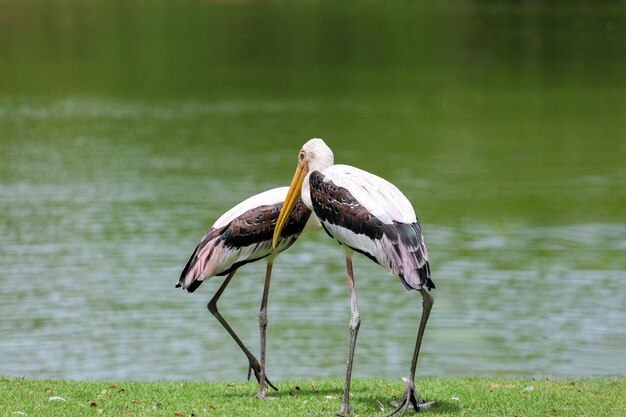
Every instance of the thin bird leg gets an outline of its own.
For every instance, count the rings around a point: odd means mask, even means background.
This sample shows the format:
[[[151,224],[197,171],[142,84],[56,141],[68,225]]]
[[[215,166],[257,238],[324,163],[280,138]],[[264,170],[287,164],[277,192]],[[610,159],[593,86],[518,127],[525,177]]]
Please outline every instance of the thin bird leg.
[[[401,411],[400,417],[404,415],[408,408],[412,405],[415,411],[418,412],[420,408],[430,408],[435,402],[425,403],[419,394],[415,389],[414,384],[414,378],[421,344],[426,326],[434,300],[427,290],[421,288],[420,292],[423,298],[423,309],[414,352],[411,364],[411,368],[407,380],[405,393],[395,409],[382,417],[389,417]]]
[[[343,400],[340,412],[343,414],[353,414],[349,406],[349,398],[353,359],[356,340],[361,321],[359,313],[354,285],[352,262],[350,257],[346,255],[346,263],[348,278],[348,285],[351,307],[350,334],[350,339],[347,363]]]
[[[208,304],[207,308],[229,333],[249,360],[248,379],[250,379],[251,372],[253,370],[256,378],[260,383],[260,366],[257,359],[254,356],[244,344],[220,313],[217,308],[217,302],[235,274],[236,270],[233,270],[226,278],[218,290]],[[265,379],[272,388],[276,389],[272,383],[266,378]]]
[[[257,398],[266,399],[275,399],[266,395],[267,386],[265,369],[266,363],[266,330],[268,321],[267,318],[267,308],[272,268],[272,262],[268,262],[267,264],[264,288],[261,305],[259,313],[260,340],[261,350],[260,375],[260,386],[256,396]]]

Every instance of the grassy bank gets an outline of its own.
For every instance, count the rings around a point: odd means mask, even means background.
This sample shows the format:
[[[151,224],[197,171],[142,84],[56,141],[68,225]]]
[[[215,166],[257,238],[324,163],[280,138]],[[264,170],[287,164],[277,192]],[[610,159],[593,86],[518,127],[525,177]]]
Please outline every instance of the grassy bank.
[[[35,380],[0,376],[0,416],[154,416],[182,417],[197,416],[332,416],[338,411],[341,403],[342,380],[317,380],[278,382],[279,392],[271,392],[276,401],[262,401],[255,399],[256,386],[253,382],[215,383],[181,382],[95,382],[56,380]],[[626,416],[626,378],[606,379],[544,380],[494,378],[444,379],[428,378],[415,381],[426,401],[436,400],[436,406],[420,414],[424,416],[517,416],[521,417],[538,416]],[[355,416],[373,416],[382,414],[381,403],[388,412],[392,398],[398,399],[404,390],[402,381],[365,380],[353,380],[351,403]]]

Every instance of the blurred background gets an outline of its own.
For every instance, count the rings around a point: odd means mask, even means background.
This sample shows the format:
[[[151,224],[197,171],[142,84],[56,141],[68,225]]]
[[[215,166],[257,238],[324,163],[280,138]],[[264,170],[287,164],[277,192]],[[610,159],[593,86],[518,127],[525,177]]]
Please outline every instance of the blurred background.
[[[245,357],[205,307],[223,278],[212,278],[191,295],[173,287],[197,241],[221,213],[254,193],[290,183],[300,146],[311,137],[322,137],[333,148],[336,162],[358,166],[393,181],[412,201],[423,225],[437,288],[417,374],[440,376],[503,375],[549,377],[605,376],[626,374],[626,122],[626,3],[622,1],[346,1],[78,1],[0,0],[0,374],[41,378],[243,380],[248,369]],[[321,233],[303,237],[276,261],[269,308],[268,375],[273,380],[342,377],[347,353],[349,309],[343,254],[334,242]],[[362,322],[353,370],[356,377],[401,378],[407,374],[421,310],[421,298],[362,256],[354,261]],[[253,351],[258,354],[258,313],[264,277],[264,262],[242,267],[220,301],[220,310]]]

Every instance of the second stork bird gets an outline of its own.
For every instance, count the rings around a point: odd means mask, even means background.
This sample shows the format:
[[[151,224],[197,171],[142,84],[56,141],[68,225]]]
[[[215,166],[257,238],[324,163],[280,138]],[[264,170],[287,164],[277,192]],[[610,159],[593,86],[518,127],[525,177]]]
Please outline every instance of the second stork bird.
[[[432,281],[428,255],[421,228],[410,202],[394,185],[375,175],[348,165],[335,165],[332,150],[320,139],[310,139],[299,152],[297,168],[274,231],[273,242],[274,247],[280,246],[281,232],[288,223],[289,216],[301,201],[314,212],[327,234],[337,241],[345,251],[349,293],[351,304],[350,339],[343,398],[341,413],[351,413],[349,405],[349,395],[354,349],[360,324],[351,259],[354,252],[363,254],[400,279],[406,289],[419,291],[423,299],[423,309],[410,369],[402,399],[394,410],[387,415],[393,415],[399,411],[403,414],[412,405],[416,411],[431,404],[424,402],[413,386],[417,361],[424,332],[433,302],[429,290],[435,287]]]
[[[193,292],[207,279],[213,276],[227,276],[207,307],[233,338],[247,357],[249,362],[248,379],[252,370],[260,384],[257,397],[266,398],[267,383],[276,389],[267,378],[265,372],[265,339],[267,320],[267,304],[273,261],[278,254],[291,246],[303,231],[309,219],[315,221],[314,217],[310,217],[311,211],[300,202],[296,203],[295,208],[283,223],[288,224],[279,232],[278,239],[274,233],[274,228],[289,187],[280,187],[250,197],[223,214],[213,225],[204,236],[193,252],[182,272],[177,286]],[[261,363],[257,360],[218,311],[217,302],[239,267],[243,265],[265,258],[267,264],[264,290],[259,315],[261,354]]]

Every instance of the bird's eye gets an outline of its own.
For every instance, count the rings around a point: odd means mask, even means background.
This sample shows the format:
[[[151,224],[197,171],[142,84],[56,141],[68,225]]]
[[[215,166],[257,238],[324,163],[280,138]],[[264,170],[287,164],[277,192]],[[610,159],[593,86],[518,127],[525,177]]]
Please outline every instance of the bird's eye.
[[[300,151],[298,158],[300,162],[304,161],[304,151]]]

